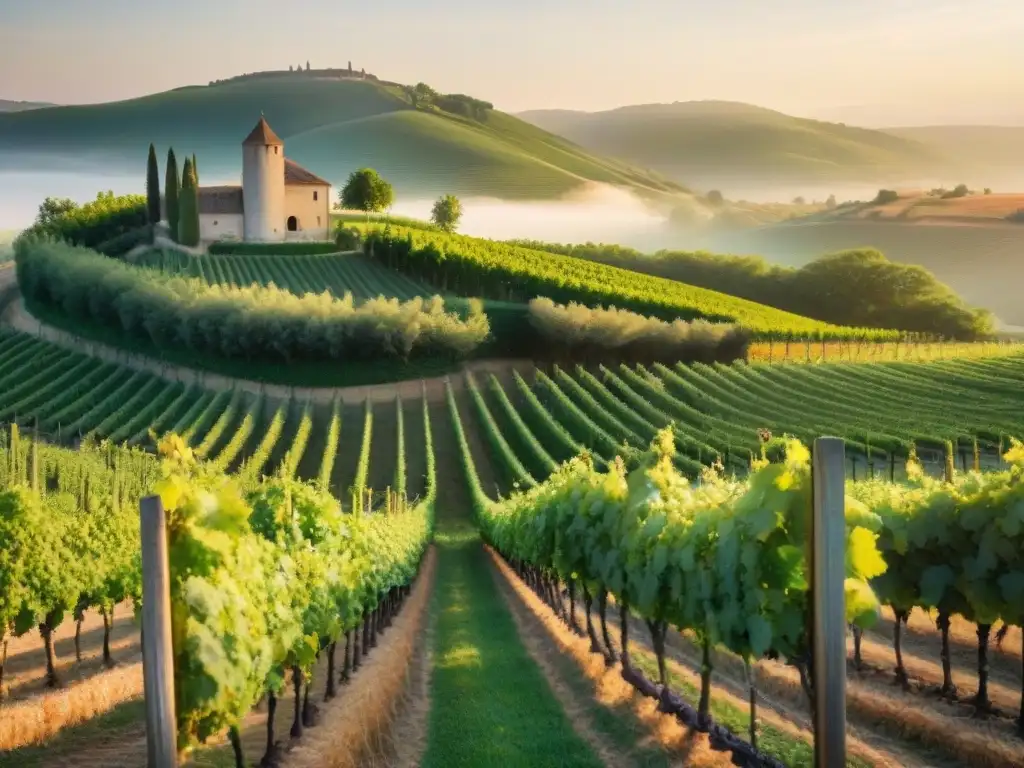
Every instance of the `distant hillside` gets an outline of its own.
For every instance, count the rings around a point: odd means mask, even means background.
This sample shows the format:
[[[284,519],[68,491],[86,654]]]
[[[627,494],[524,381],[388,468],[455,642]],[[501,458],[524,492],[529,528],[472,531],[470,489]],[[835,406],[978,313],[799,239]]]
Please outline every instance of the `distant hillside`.
[[[339,185],[354,168],[373,166],[395,184],[401,194],[476,194],[507,198],[552,198],[594,181],[615,184],[656,196],[677,194],[681,188],[649,172],[598,156],[507,114],[492,110],[482,122],[435,110],[414,109],[400,87],[367,80],[319,76],[313,73],[244,79],[205,86],[188,87],[122,102],[0,114],[0,168],[38,169],[45,166],[128,172],[144,172],[146,147],[154,141],[162,156],[172,144],[179,155],[196,153],[202,182],[237,180],[241,170],[241,142],[262,112],[285,143],[288,156]]]
[[[18,112],[37,109],[45,107],[56,106],[50,103],[44,102],[12,101],[11,100],[0,99],[0,113],[13,112]]]
[[[1021,159],[1024,155],[1024,126],[949,126],[936,126],[888,128],[883,129],[886,133],[924,145],[934,152],[949,158],[950,162],[960,169],[965,178],[980,184],[990,178],[992,186],[1011,184],[1005,191],[1021,191],[1024,187],[1024,171],[1021,167]]]
[[[738,180],[812,183],[903,178],[943,163],[939,152],[914,140],[885,132],[793,117],[775,111],[736,102],[704,101],[629,106],[607,111],[591,113],[560,110],[543,110],[520,113],[518,117],[565,137],[589,149],[658,171],[670,178],[706,187]]]

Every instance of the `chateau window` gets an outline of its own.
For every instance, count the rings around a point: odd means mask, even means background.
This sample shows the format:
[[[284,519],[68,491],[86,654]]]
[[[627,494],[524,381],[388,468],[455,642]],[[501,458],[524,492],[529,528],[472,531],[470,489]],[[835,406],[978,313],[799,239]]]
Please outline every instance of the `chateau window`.
[[[275,145],[274,150],[275,155],[278,155],[278,147],[276,146]]]
[[[321,226],[321,217],[319,216],[317,216],[317,223],[318,227]]]
[[[313,200],[316,201],[318,200],[318,191],[314,190],[313,193]]]

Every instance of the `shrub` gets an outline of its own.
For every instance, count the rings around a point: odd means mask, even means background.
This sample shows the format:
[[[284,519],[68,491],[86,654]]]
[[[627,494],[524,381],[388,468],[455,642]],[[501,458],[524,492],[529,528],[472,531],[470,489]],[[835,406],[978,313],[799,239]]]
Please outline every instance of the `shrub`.
[[[47,198],[40,206],[35,223],[22,234],[27,238],[43,237],[91,248],[144,226],[148,223],[146,195],[114,196],[113,192],[100,192],[94,200],[81,206],[69,199]]]
[[[873,201],[873,204],[878,205],[885,205],[899,200],[899,194],[894,190],[880,189]]]
[[[358,250],[361,246],[361,237],[358,231],[352,228],[346,228],[342,222],[338,222],[335,233],[335,245],[337,250],[346,251]]]
[[[728,361],[744,356],[748,341],[748,335],[735,325],[697,320],[689,322],[677,320],[670,322],[613,307],[590,308],[574,302],[565,305],[555,304],[551,299],[540,297],[529,301],[529,321],[540,334],[544,343],[540,348],[557,357],[565,356],[575,360],[603,360],[609,357],[634,362],[677,360],[713,362],[717,360]]]
[[[123,256],[139,245],[152,243],[154,239],[154,226],[147,225],[126,232],[97,245],[95,249],[106,256],[117,257]]]
[[[1024,223],[1024,208],[1021,208],[1005,217],[1007,221],[1018,223]]]
[[[338,252],[338,247],[336,243],[328,241],[301,241],[272,243],[250,242],[218,241],[208,246],[208,253],[216,255],[312,255]]]
[[[941,195],[941,199],[949,199],[965,197],[971,193],[966,184],[960,183],[953,190],[946,192]]]
[[[447,194],[437,199],[432,207],[431,220],[436,227],[442,231],[451,233],[456,230],[462,216],[462,208],[460,200],[455,195]]]
[[[195,352],[229,358],[294,361],[305,360],[332,362],[435,355],[456,358],[469,356],[488,336],[488,322],[479,302],[469,304],[465,319],[446,311],[442,298],[417,298],[406,302],[380,297],[356,306],[350,293],[340,300],[328,294],[298,296],[272,286],[239,288],[208,285],[199,280],[168,276],[104,257],[94,252],[45,240],[21,239],[15,249],[19,285],[27,302],[60,311],[71,319],[94,324],[151,342],[156,348],[181,345]]]

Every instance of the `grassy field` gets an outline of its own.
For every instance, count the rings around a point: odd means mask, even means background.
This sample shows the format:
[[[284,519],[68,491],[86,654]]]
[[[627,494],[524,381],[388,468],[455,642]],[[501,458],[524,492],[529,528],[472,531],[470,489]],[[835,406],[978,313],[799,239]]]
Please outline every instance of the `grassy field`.
[[[240,172],[240,144],[262,112],[285,143],[288,156],[339,186],[356,167],[372,166],[393,182],[401,194],[454,194],[537,199],[556,197],[591,181],[618,184],[655,196],[679,194],[679,186],[620,162],[599,157],[518,119],[495,111],[484,124],[445,113],[413,110],[397,89],[368,81],[303,77],[262,78],[207,86],[190,87],[114,103],[0,114],[0,146],[15,166],[18,153],[32,154],[35,165],[44,157],[90,156],[108,172],[116,168],[135,170],[151,141],[163,152],[172,144],[178,154],[197,153],[204,182],[236,178]]]
[[[732,102],[705,101],[668,104],[637,105],[596,113],[555,110],[520,113],[520,117],[550,131],[563,135],[589,149],[654,169],[680,182],[712,186],[732,179],[817,182],[895,177],[942,163],[941,154],[918,142],[879,131],[798,118],[755,106]]]

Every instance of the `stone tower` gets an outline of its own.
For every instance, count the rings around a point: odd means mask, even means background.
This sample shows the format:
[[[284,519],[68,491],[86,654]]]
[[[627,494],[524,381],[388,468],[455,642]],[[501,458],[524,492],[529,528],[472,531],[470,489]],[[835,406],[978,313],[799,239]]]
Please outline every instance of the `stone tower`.
[[[243,143],[242,195],[243,199],[243,236],[245,241],[262,242],[284,241],[285,237],[285,163],[283,143],[262,116],[255,127]]]

